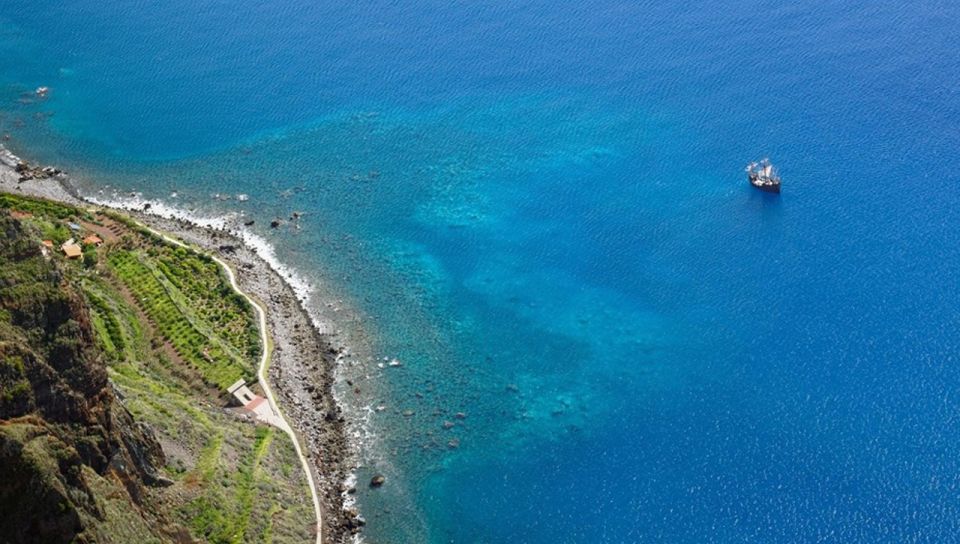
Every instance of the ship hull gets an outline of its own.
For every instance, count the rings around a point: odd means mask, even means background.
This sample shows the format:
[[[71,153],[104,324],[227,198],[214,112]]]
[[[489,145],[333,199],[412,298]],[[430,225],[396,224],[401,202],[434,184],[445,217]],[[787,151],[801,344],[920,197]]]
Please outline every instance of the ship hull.
[[[753,173],[749,173],[748,178],[751,185],[760,190],[765,192],[779,194],[780,192],[780,184],[778,179],[763,178]]]
[[[753,186],[761,191],[769,193],[780,194],[781,190],[780,184],[752,184]]]

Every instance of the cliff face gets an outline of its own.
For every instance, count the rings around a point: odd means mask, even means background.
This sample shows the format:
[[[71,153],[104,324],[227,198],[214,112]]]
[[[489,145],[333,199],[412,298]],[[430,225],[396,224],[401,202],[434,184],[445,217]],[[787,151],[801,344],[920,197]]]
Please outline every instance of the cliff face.
[[[104,359],[95,341],[86,301],[70,280],[70,264],[43,257],[38,234],[5,212],[0,212],[0,517],[4,522],[0,542],[96,542],[113,540],[100,525],[111,517],[101,492],[111,490],[111,501],[128,505],[123,514],[140,518],[135,525],[161,528],[164,524],[144,523],[146,517],[158,522],[148,506],[146,488],[167,483],[155,470],[164,463],[163,452],[150,430],[137,424],[121,404],[108,381]]]

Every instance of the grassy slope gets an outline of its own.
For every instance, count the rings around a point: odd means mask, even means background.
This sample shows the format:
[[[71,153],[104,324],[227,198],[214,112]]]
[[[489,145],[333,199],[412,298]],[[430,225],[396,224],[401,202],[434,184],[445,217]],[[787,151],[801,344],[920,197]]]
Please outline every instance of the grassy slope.
[[[257,426],[224,410],[226,396],[215,394],[240,377],[253,378],[260,347],[253,314],[246,301],[233,295],[223,273],[208,257],[169,244],[129,224],[119,239],[96,250],[95,263],[67,262],[70,275],[86,294],[98,343],[108,360],[109,376],[135,418],[154,428],[167,456],[166,475],[176,483],[156,492],[155,502],[195,537],[210,542],[302,542],[310,539],[309,527],[313,515],[306,483],[289,440],[266,427]],[[64,220],[81,220],[91,223],[110,223],[114,218],[77,211],[61,205],[0,194],[0,207],[34,213],[26,222],[34,224],[40,235],[62,242]],[[117,514],[103,523],[116,522],[117,534],[137,533]],[[140,308],[130,305],[131,293]]]

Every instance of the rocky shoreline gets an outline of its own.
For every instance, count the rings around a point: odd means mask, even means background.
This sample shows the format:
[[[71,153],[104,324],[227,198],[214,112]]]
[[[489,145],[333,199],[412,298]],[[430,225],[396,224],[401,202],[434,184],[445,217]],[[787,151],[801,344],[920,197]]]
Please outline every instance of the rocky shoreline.
[[[250,247],[227,230],[199,226],[183,219],[163,217],[133,210],[118,210],[154,228],[218,256],[234,269],[241,289],[258,300],[266,310],[269,336],[274,344],[268,378],[279,398],[281,407],[305,447],[320,494],[324,541],[334,543],[351,541],[364,522],[355,509],[345,507],[346,483],[351,470],[350,447],[346,438],[346,422],[333,394],[335,372],[343,353],[333,337],[318,330],[288,282]],[[0,191],[35,196],[82,206],[91,205],[73,189],[68,178],[59,170],[28,165],[0,145]]]

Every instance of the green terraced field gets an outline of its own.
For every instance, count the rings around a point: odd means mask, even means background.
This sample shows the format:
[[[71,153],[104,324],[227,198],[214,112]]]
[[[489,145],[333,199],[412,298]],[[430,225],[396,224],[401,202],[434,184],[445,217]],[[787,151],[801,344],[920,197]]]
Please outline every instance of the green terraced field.
[[[204,380],[225,389],[239,378],[251,380],[255,373],[255,364],[260,345],[248,346],[247,352],[239,352],[229,339],[235,337],[231,330],[221,328],[217,323],[205,319],[202,315],[208,312],[199,310],[181,290],[149,264],[149,257],[138,251],[114,250],[109,255],[108,260],[110,267],[135,298],[137,303],[171,344],[178,355],[200,372]],[[206,273],[224,282],[218,271],[211,271],[207,269]],[[252,310],[247,306],[248,318],[252,322]]]

